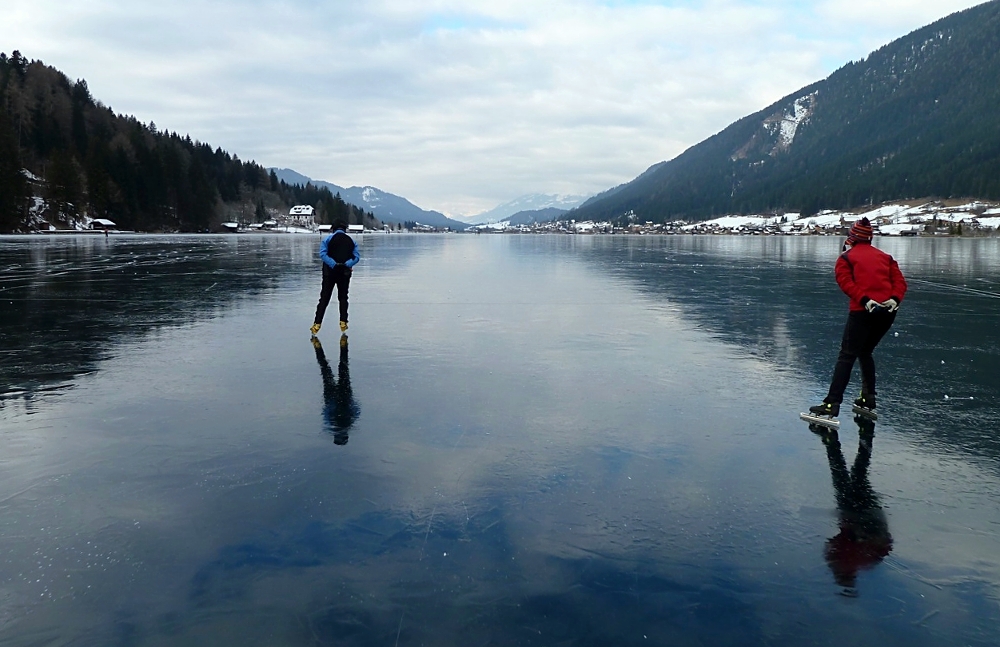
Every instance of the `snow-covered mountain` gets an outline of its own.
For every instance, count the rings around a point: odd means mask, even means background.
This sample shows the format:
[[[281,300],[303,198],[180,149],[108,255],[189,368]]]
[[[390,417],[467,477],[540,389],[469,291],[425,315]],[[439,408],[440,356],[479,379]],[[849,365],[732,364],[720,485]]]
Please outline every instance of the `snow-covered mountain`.
[[[315,186],[328,188],[333,193],[339,193],[346,202],[372,212],[379,220],[389,223],[400,223],[411,221],[434,227],[448,227],[459,230],[465,229],[468,224],[447,217],[439,212],[421,209],[404,198],[370,186],[344,188],[329,182],[310,178],[290,169],[271,168],[279,179],[289,184],[304,185],[309,182]]]
[[[589,196],[548,194],[528,194],[502,204],[488,211],[476,215],[462,218],[471,223],[482,223],[503,221],[515,214],[528,211],[539,211],[551,208],[555,208],[568,211],[582,204]]]

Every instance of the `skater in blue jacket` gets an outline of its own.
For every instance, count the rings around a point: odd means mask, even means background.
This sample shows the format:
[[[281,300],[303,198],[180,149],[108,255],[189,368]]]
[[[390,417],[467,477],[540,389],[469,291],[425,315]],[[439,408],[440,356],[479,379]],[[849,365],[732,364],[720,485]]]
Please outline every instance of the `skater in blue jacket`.
[[[320,331],[323,318],[331,297],[334,286],[336,286],[339,304],[340,328],[343,333],[348,327],[348,292],[353,267],[360,259],[357,243],[346,233],[346,223],[339,221],[333,224],[334,231],[321,242],[319,255],[323,263],[322,270],[322,286],[313,324],[310,329],[313,336]]]

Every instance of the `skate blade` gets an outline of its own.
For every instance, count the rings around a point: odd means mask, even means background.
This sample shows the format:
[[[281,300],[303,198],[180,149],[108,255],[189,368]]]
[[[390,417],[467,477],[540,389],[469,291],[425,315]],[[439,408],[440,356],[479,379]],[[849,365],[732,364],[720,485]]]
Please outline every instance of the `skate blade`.
[[[856,414],[863,416],[873,421],[878,420],[878,414],[874,411],[860,407],[856,405],[852,405],[852,411]]]
[[[833,429],[839,429],[840,424],[839,419],[805,412],[800,414],[800,419],[811,423],[816,424]]]

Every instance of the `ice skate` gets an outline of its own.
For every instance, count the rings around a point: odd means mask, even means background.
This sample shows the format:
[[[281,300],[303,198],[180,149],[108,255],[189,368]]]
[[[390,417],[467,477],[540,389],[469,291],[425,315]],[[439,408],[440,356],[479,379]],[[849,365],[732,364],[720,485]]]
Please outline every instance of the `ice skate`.
[[[347,331],[348,327],[348,322],[343,320],[342,319],[339,323],[342,333]]]
[[[876,403],[876,399],[874,395],[867,395],[862,393],[860,397],[855,399],[852,408],[853,412],[874,420],[878,420],[878,416],[875,411]]]
[[[801,419],[811,423],[821,425],[833,429],[838,429],[840,424],[838,418],[840,405],[836,403],[822,403],[822,404],[810,407],[809,412],[799,414]]]
[[[310,327],[310,331],[313,336],[317,335],[321,328],[321,324],[319,323],[315,323]]]

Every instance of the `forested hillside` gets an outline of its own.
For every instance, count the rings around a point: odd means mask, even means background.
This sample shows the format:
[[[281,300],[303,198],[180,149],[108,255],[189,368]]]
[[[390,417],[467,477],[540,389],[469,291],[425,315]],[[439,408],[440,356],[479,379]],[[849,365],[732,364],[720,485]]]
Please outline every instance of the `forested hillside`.
[[[810,214],[822,209],[850,209],[869,204],[925,197],[1000,200],[1000,1],[996,0],[950,16],[883,47],[862,61],[849,63],[825,80],[815,83],[734,124],[668,162],[659,163],[629,183],[595,197],[575,212],[577,219],[702,220],[719,215],[791,211]]]
[[[376,226],[373,217],[322,187],[288,185],[254,161],[246,162],[218,148],[140,122],[133,117],[118,115],[92,97],[85,81],[71,82],[64,74],[38,61],[28,61],[18,51],[9,56],[0,53],[0,232],[27,231],[44,223],[70,227],[85,218],[108,218],[121,228],[142,231],[206,231],[229,219],[244,223],[261,222],[298,204],[314,205],[321,223],[341,219]]]

